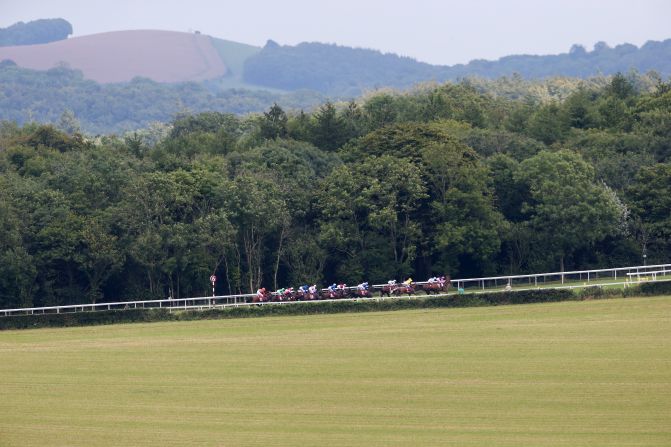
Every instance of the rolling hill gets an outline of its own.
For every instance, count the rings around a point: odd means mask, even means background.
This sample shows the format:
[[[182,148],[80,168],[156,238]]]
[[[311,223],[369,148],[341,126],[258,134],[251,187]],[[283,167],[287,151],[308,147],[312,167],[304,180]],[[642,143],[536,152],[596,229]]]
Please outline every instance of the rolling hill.
[[[191,81],[203,81],[221,77],[227,74],[229,70],[222,57],[220,49],[216,48],[212,38],[205,35],[168,31],[136,30],[103,33],[79,37],[38,45],[0,47],[0,60],[11,60],[21,67],[39,70],[47,70],[62,65],[82,71],[85,78],[101,83],[112,83],[127,82],[136,77],[144,77],[160,82],[173,83]]]
[[[554,55],[510,55],[495,61],[474,60],[469,63],[450,66],[431,65],[413,59],[379,51],[314,42],[295,45],[282,45],[270,40],[263,48],[195,33],[147,30],[109,32],[72,38],[44,44],[0,47],[0,61],[10,60],[20,67],[42,71],[62,66],[81,71],[85,79],[104,84],[128,82],[139,76],[161,83],[208,82],[208,88],[219,91],[229,89],[269,90],[275,93],[309,90],[337,98],[351,98],[371,90],[387,87],[405,89],[427,81],[442,82],[472,77],[493,79],[505,76],[519,75],[527,79],[541,79],[557,76],[584,78],[636,71],[640,73],[655,71],[663,77],[671,76],[671,39],[660,42],[650,41],[640,47],[626,43],[612,47],[601,41],[590,51],[576,44],[566,53]]]
[[[659,42],[650,41],[640,47],[625,43],[612,47],[600,41],[591,51],[575,44],[567,53],[552,55],[511,55],[495,61],[475,60],[467,64],[448,66],[431,65],[410,58],[368,49],[354,48],[315,42],[284,46],[270,40],[263,48],[196,33],[148,30],[109,32],[59,40],[41,44],[0,46],[0,119],[23,124],[27,122],[56,122],[65,110],[73,112],[87,133],[121,132],[142,127],[153,121],[168,121],[178,112],[212,110],[241,114],[266,110],[274,103],[293,110],[308,110],[326,100],[349,100],[370,91],[387,88],[407,90],[421,83],[468,80],[477,84],[504,77],[517,81],[540,82],[555,77],[592,78],[632,72],[645,73],[653,70],[664,79],[671,76],[671,39]]]
[[[558,76],[585,78],[635,71],[645,73],[654,70],[663,77],[671,76],[671,38],[662,42],[650,41],[639,48],[630,44],[618,45],[612,48],[603,42],[597,43],[591,52],[575,44],[569,52],[556,55],[511,55],[495,61],[475,60],[465,65],[441,66],[422,63],[411,58],[369,50],[319,43],[302,43],[295,46],[283,46],[271,41],[259,52],[248,59],[245,65],[245,80],[249,83],[287,90],[308,88],[330,95],[356,96],[367,90],[388,87],[406,89],[422,82],[432,81],[441,82],[473,77],[492,79],[508,76],[520,75],[527,79],[541,79]]]

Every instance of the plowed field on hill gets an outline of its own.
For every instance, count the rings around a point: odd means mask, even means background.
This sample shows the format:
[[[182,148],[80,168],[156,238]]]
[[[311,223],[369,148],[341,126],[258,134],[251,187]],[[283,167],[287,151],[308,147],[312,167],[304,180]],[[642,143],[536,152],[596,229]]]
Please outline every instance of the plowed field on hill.
[[[81,70],[85,78],[102,83],[128,82],[135,77],[144,77],[160,82],[200,81],[219,77],[227,74],[227,68],[209,36],[169,31],[138,30],[103,33],[73,38],[41,45],[0,47],[0,60],[11,59],[19,66],[39,70],[47,70],[63,64],[71,68]]]

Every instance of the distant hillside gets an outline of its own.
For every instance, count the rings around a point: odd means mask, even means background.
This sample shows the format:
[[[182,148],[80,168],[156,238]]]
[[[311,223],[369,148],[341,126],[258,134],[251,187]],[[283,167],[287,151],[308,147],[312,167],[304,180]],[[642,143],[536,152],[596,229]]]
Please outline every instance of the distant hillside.
[[[664,77],[671,76],[671,39],[661,42],[649,41],[640,48],[630,44],[619,45],[613,48],[601,42],[590,52],[579,46],[574,46],[569,53],[543,56],[519,55],[505,57],[495,61],[475,60],[466,65],[444,66],[434,66],[408,58],[372,50],[360,49],[317,43],[303,43],[296,46],[281,46],[271,40],[259,53],[246,60],[244,77],[247,82],[261,86],[290,90],[305,88],[313,89],[329,95],[356,95],[366,90],[384,87],[406,88],[420,82],[454,80],[467,77],[482,77],[491,79],[518,74],[525,78],[544,78],[558,76],[586,78],[592,76],[607,75],[634,70],[643,73],[654,70]]]
[[[141,30],[110,32],[78,37],[39,45],[0,46],[0,61],[10,60],[20,67],[41,70],[65,66],[83,72],[83,78],[101,83],[129,82],[138,76],[162,83],[198,82],[205,81],[208,89],[215,91],[230,89],[267,90],[277,93],[305,90],[315,91],[336,98],[351,98],[371,90],[388,87],[405,90],[417,84],[432,81],[439,82],[477,77],[488,79],[517,75],[527,79],[542,79],[559,76],[584,78],[636,71],[643,73],[653,70],[665,77],[671,76],[671,39],[660,42],[650,41],[639,48],[628,43],[612,48],[600,41],[591,52],[576,44],[566,53],[555,55],[512,55],[495,61],[475,60],[467,64],[440,66],[419,62],[414,59],[373,50],[318,43],[302,43],[295,46],[280,45],[270,39],[263,48],[195,33]],[[22,29],[44,29],[62,22],[56,21],[37,21],[10,27],[15,37]],[[66,31],[72,32],[69,23],[64,21]]]
[[[478,76],[492,79],[504,76],[510,76],[516,73],[525,78],[534,79],[556,76],[563,76],[583,78],[600,75],[612,75],[619,72],[624,73],[635,70],[641,73],[655,71],[664,77],[671,77],[671,38],[663,41],[649,41],[639,48],[634,45],[625,43],[611,48],[604,42],[597,43],[592,51],[588,51],[580,45],[575,45],[566,53],[540,56],[534,55],[514,55],[501,58],[496,61],[475,60],[465,65],[457,65],[447,68],[448,80],[466,76]]]
[[[247,83],[287,90],[310,89],[338,96],[356,96],[366,89],[383,87],[406,88],[423,81],[444,79],[443,68],[419,62],[411,58],[365,49],[360,49],[320,43],[302,43],[296,46],[281,46],[273,41],[269,41],[264,48],[246,61],[244,78]]]
[[[63,40],[73,33],[72,25],[67,21],[61,18],[56,19],[42,19],[26,23],[19,22],[6,28],[0,28],[0,46],[6,46],[29,45],[40,44]]]
[[[162,82],[200,81],[221,77],[227,73],[227,68],[209,36],[179,32],[139,30],[103,33],[79,37],[41,45],[0,47],[0,60],[11,60],[21,67],[42,70],[48,70],[63,64],[71,68],[81,70],[85,78],[104,83],[127,82],[136,77],[143,77]]]
[[[226,66],[228,71],[226,76],[218,79],[218,88],[250,88],[254,89],[254,87],[244,81],[244,64],[247,59],[261,51],[260,47],[253,46],[245,44],[217,38],[212,38],[212,43]]]
[[[599,42],[591,52],[576,44],[568,53],[544,56],[518,55],[505,57],[495,61],[476,60],[466,64],[451,66],[436,66],[393,54],[386,54],[373,50],[318,43],[305,43],[286,47],[269,40],[263,48],[195,33],[138,30],[111,32],[78,37],[43,44],[0,46],[0,120],[15,121],[20,124],[32,121],[56,123],[65,111],[72,112],[87,133],[121,132],[145,126],[154,121],[169,121],[179,112],[217,111],[235,113],[262,112],[276,102],[288,110],[307,110],[329,99],[334,102],[352,99],[370,91],[386,88],[408,91],[418,84],[468,79],[470,85],[498,97],[518,98],[531,96],[542,101],[565,98],[580,84],[578,79],[597,78],[596,84],[607,82],[604,77],[620,72],[627,74],[632,70],[642,73],[654,70],[664,78],[671,76],[671,39],[660,42],[651,41],[640,47],[624,43],[613,48]],[[45,29],[63,19],[10,26],[16,38],[22,29]],[[72,27],[64,21],[66,35]]]

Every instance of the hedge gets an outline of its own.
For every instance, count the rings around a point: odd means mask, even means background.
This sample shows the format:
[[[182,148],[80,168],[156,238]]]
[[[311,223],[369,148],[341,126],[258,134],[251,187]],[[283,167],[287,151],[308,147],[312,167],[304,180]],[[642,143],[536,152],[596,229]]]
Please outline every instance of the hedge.
[[[671,295],[671,281],[665,281],[663,282],[656,282],[644,283],[639,286],[639,294],[647,296],[656,295]]]
[[[671,282],[649,283],[623,291],[619,289],[603,289],[599,287],[591,287],[576,293],[568,289],[544,289],[520,291],[455,295],[447,297],[422,297],[413,299],[399,298],[379,300],[374,298],[356,301],[339,301],[296,303],[276,305],[242,306],[237,307],[215,308],[202,311],[190,311],[162,309],[139,309],[36,315],[27,315],[0,317],[0,330],[51,327],[85,326],[124,323],[233,318],[243,318],[267,316],[325,314],[436,308],[467,307],[536,303],[603,298],[610,296],[659,295],[671,294]]]

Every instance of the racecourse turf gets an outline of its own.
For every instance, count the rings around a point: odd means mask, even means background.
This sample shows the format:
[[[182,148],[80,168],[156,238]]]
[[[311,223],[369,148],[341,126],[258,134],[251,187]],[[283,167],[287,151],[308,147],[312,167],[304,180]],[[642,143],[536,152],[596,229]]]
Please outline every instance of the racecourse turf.
[[[0,446],[392,446],[671,446],[671,296],[492,307],[162,323],[0,332]]]

